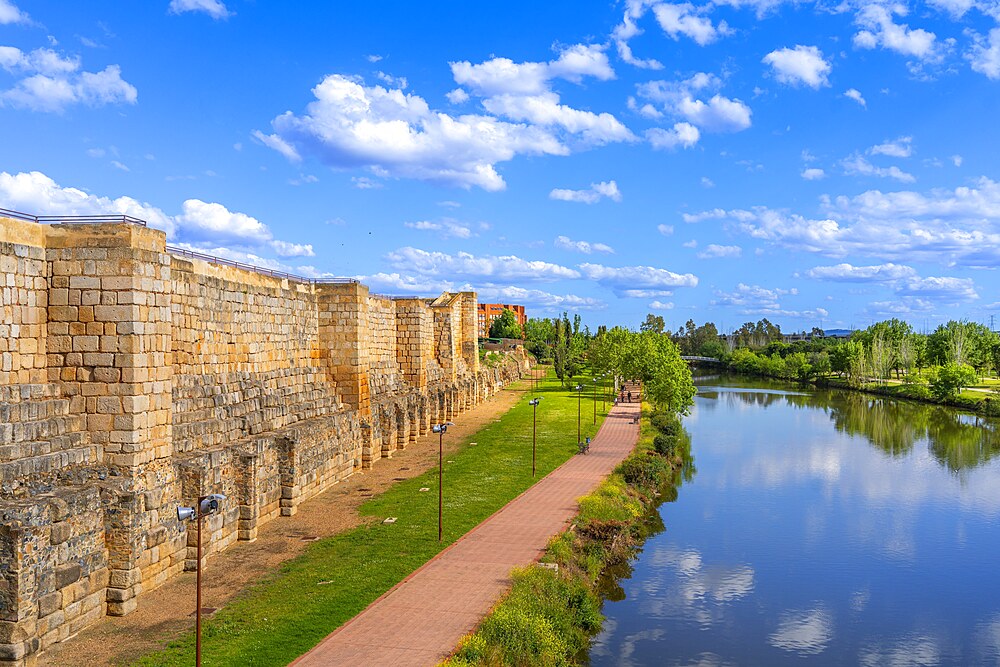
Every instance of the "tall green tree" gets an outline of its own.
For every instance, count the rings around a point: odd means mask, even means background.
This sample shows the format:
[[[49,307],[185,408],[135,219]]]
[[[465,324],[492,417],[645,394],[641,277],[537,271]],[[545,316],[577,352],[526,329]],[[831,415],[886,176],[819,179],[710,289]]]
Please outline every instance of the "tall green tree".
[[[494,338],[522,339],[525,336],[521,326],[518,322],[516,314],[509,309],[505,308],[500,315],[492,320],[489,330],[489,337]]]
[[[649,331],[654,333],[661,334],[665,331],[666,327],[664,317],[650,313],[646,317],[645,321],[640,326],[640,331],[644,332]]]

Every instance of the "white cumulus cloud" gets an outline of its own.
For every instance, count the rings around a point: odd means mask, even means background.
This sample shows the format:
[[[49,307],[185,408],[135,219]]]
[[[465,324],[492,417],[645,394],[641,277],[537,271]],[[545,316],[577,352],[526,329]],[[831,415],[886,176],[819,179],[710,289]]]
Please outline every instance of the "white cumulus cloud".
[[[638,96],[660,104],[665,113],[707,132],[737,132],[750,128],[752,111],[748,105],[738,99],[731,99],[718,93],[711,96],[707,101],[701,98],[721,87],[722,83],[719,77],[709,73],[699,72],[685,80],[677,81],[656,80],[637,85]],[[689,145],[693,134],[686,128],[682,128],[687,132],[683,135]],[[675,137],[681,136],[681,129],[675,124],[673,133]],[[674,141],[674,145],[681,142]]]
[[[814,89],[829,85],[828,76],[832,69],[831,64],[824,57],[821,51],[815,46],[797,45],[793,48],[783,48],[770,52],[761,61],[771,66],[775,77],[780,82],[795,86],[803,84]]]
[[[506,185],[494,165],[522,154],[566,155],[570,151],[548,130],[522,124],[511,124],[490,116],[468,115],[455,117],[431,110],[422,97],[379,86],[367,87],[353,78],[340,75],[329,75],[312,90],[316,98],[301,116],[286,112],[272,121],[275,134],[254,133],[258,139],[293,160],[305,154],[315,155],[326,164],[341,168],[367,167],[385,175],[440,182],[467,187],[475,186],[490,191],[502,190]]]
[[[388,253],[385,258],[395,268],[402,271],[409,271],[425,276],[433,276],[453,280],[476,279],[542,281],[549,281],[580,278],[580,272],[557,264],[538,260],[526,260],[513,255],[501,256],[478,256],[465,252],[453,254],[436,251],[428,251],[411,247],[403,247]]]
[[[913,278],[905,281],[897,288],[897,293],[901,295],[934,299],[954,299],[966,301],[979,298],[972,279],[955,277],[927,277],[923,278]]]
[[[855,101],[861,106],[865,108],[867,107],[867,103],[865,99],[862,95],[857,89],[852,88],[845,91],[844,96]]]
[[[810,278],[840,282],[890,282],[905,278],[916,277],[916,272],[911,266],[888,263],[879,265],[857,266],[847,263],[842,263],[831,266],[820,266],[809,270],[806,274]]]
[[[112,198],[93,195],[77,188],[63,187],[40,171],[12,174],[0,171],[0,200],[10,207],[26,212],[41,215],[71,216],[80,215],[126,215],[146,221],[149,226],[163,230],[172,242],[212,254],[220,245],[268,248],[282,257],[314,256],[312,245],[292,243],[275,239],[270,229],[256,218],[243,213],[231,211],[221,204],[192,199],[182,202],[180,214],[170,215],[154,205],[126,196]],[[235,253],[246,251],[231,248]]]
[[[29,20],[29,16],[22,11],[10,0],[0,0],[0,25],[20,23],[27,23]]]
[[[1000,28],[993,28],[987,38],[977,33],[973,33],[973,43],[965,55],[973,70],[982,74],[992,80],[1000,79]]]
[[[734,245],[728,245],[709,244],[701,251],[696,256],[701,259],[728,258],[739,258],[742,254],[742,247]]]
[[[661,28],[672,38],[676,40],[681,35],[687,36],[701,46],[713,43],[721,36],[725,36],[731,32],[725,21],[720,21],[717,25],[713,25],[711,20],[703,15],[704,9],[696,9],[691,3],[675,4],[664,3],[653,5],[653,12]]]
[[[77,57],[66,57],[48,48],[40,48],[26,53],[15,47],[0,46],[0,67],[15,75],[20,77],[12,88],[0,91],[0,107],[20,108],[44,112],[62,112],[68,107],[79,104],[96,107],[112,104],[135,104],[137,100],[137,89],[121,78],[121,68],[117,65],[110,65],[100,72],[81,71],[81,60]]]
[[[679,122],[674,124],[673,129],[655,128],[648,129],[645,135],[650,144],[654,149],[671,150],[678,147],[689,148],[695,145],[701,137],[698,128],[686,122]]]
[[[643,59],[635,56],[629,44],[629,40],[644,33],[638,26],[638,22],[646,12],[651,3],[647,0],[627,0],[625,4],[625,11],[622,23],[616,26],[611,35],[614,41],[621,60],[636,67],[645,69],[658,70],[663,68],[663,64],[654,59]]]
[[[549,193],[549,198],[555,200],[584,203],[587,204],[595,204],[605,197],[619,203],[622,197],[615,180],[605,182],[592,183],[589,189],[584,190],[554,189]]]
[[[841,164],[847,174],[857,174],[867,176],[875,176],[883,178],[891,178],[901,182],[911,183],[917,179],[911,174],[903,171],[894,165],[886,168],[874,165],[861,155],[854,155],[841,161]]]
[[[602,243],[595,243],[584,241],[574,241],[568,237],[560,235],[555,238],[554,247],[586,254],[591,254],[595,252],[611,254],[615,252],[613,248],[606,244]]]
[[[879,47],[922,60],[933,60],[939,57],[935,33],[920,29],[910,29],[908,25],[894,23],[893,14],[905,16],[907,12],[905,5],[899,4],[890,5],[877,3],[865,3],[856,16],[856,23],[863,29],[854,35],[854,46],[864,49],[873,49]]]
[[[272,120],[273,134],[254,131],[255,138],[294,161],[311,154],[334,168],[365,168],[379,176],[409,178],[495,191],[504,189],[506,185],[496,166],[520,155],[567,155],[574,150],[615,142],[636,140],[630,131],[611,114],[579,110],[563,104],[550,85],[555,78],[579,83],[585,76],[605,80],[614,76],[601,46],[576,45],[563,49],[557,58],[549,62],[516,63],[501,57],[478,64],[466,62],[450,63],[456,82],[465,87],[448,94],[453,104],[468,100],[469,91],[481,97],[488,114],[452,115],[432,109],[423,98],[399,88],[365,85],[360,78],[336,74],[328,75],[313,90],[316,100],[308,104],[304,114],[285,113]]]
[[[409,222],[403,222],[404,226],[412,229],[437,232],[443,238],[457,238],[466,239],[471,238],[473,234],[471,228],[454,220],[446,219],[440,222],[423,221]]]
[[[995,267],[1000,261],[1000,183],[981,176],[972,187],[963,186],[952,189],[933,189],[928,192],[870,190],[853,197],[820,198],[822,215],[817,217],[763,207],[731,210],[714,209],[684,216],[693,221],[710,219],[723,221],[729,229],[746,234],[752,238],[799,252],[811,252],[833,257],[854,255],[877,258],[884,262],[935,262],[946,266]]]
[[[232,14],[221,0],[171,0],[168,9],[170,13],[179,14],[187,12],[199,12],[207,14],[217,20],[228,18]]]
[[[710,98],[707,102],[689,97],[682,99],[677,108],[681,115],[695,125],[711,132],[737,132],[749,128],[751,124],[751,110],[745,103],[716,94]]]
[[[801,173],[801,177],[806,180],[820,180],[825,178],[826,174],[824,170],[820,168],[806,168]]]
[[[578,266],[583,276],[613,290],[621,297],[627,290],[642,289],[670,289],[678,287],[695,287],[698,283],[698,278],[692,274],[680,274],[664,269],[646,266],[609,267],[597,264],[584,263]]]
[[[913,139],[909,136],[904,136],[891,141],[887,141],[871,147],[868,151],[869,154],[903,158],[910,157],[914,151],[912,143]]]

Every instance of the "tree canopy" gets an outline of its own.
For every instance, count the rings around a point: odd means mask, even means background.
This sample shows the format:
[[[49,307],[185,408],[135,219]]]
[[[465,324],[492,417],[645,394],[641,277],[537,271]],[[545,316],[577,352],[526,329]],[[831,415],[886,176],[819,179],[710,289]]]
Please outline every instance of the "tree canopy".
[[[594,369],[600,371],[612,371],[618,378],[640,380],[644,383],[646,396],[653,405],[660,409],[686,414],[692,404],[695,391],[689,366],[681,359],[678,347],[669,337],[650,330],[637,333],[620,327],[615,327],[594,338],[591,344],[588,356]]]
[[[488,335],[492,338],[500,338],[519,339],[523,338],[523,332],[520,324],[518,323],[516,314],[509,309],[505,308],[500,315],[491,322]]]

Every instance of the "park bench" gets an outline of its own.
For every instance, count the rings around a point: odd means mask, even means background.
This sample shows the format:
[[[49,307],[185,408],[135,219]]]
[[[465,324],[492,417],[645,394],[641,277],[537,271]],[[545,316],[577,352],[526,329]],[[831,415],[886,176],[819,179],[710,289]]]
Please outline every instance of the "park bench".
[[[578,454],[585,454],[589,453],[590,445],[589,438],[586,442],[582,442],[578,443]]]

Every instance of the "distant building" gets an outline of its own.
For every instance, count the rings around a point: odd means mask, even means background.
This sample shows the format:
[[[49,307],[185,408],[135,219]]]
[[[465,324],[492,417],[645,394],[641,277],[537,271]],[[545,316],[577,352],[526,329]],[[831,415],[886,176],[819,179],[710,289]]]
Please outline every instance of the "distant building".
[[[527,321],[527,319],[524,306],[511,304],[494,304],[478,303],[478,325],[479,337],[484,338],[488,337],[490,325],[492,324],[493,320],[500,316],[505,309],[511,310],[515,314],[518,324],[523,328]]]

